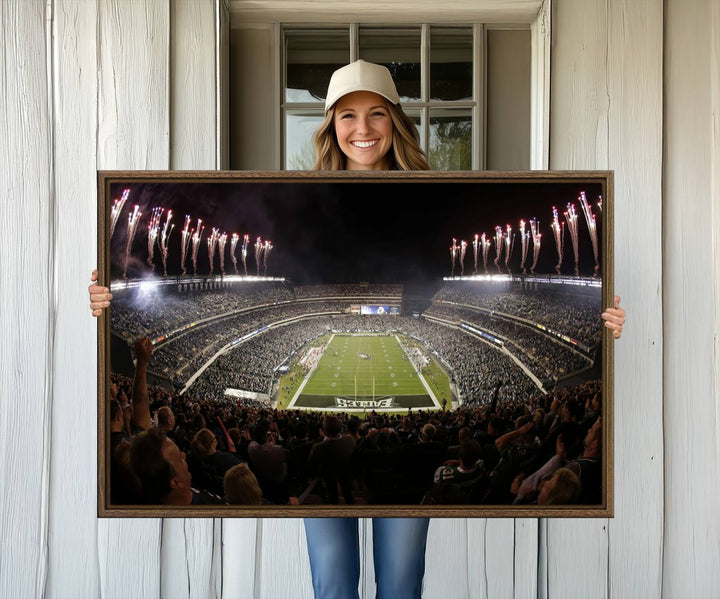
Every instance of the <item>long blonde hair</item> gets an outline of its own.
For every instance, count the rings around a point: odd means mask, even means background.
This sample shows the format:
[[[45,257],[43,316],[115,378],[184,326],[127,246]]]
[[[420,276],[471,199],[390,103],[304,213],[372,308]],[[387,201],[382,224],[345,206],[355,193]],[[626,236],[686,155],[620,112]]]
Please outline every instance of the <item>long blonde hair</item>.
[[[401,106],[385,101],[393,125],[392,146],[387,155],[390,162],[387,170],[430,170],[424,153],[419,144],[419,136],[413,120],[402,110]],[[346,169],[346,157],[340,149],[335,132],[334,123],[335,105],[326,112],[325,118],[313,135],[313,143],[315,150],[316,160],[312,170],[338,171]]]

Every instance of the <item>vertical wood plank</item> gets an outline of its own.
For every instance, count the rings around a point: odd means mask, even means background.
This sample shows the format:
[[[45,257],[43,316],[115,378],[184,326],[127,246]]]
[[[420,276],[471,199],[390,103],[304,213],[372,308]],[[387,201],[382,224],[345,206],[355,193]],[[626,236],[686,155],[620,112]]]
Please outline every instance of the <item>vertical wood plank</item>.
[[[550,169],[605,169],[608,164],[607,148],[609,99],[606,85],[607,27],[606,0],[587,0],[580,2],[569,0],[554,0],[552,7],[552,33],[551,54]]]
[[[615,518],[608,521],[610,595],[617,597],[660,596],[662,592],[663,500],[663,421],[658,399],[662,397],[663,341],[662,327],[663,305],[661,292],[663,265],[662,241],[663,111],[663,0],[614,0],[608,3],[608,24],[609,168],[615,170],[615,289],[629,315],[627,335],[615,344],[614,449]]]
[[[0,549],[0,597],[37,597],[43,595],[47,571],[46,552],[49,501],[48,486],[52,368],[52,347],[54,332],[54,309],[51,289],[54,265],[52,251],[54,197],[51,183],[51,116],[48,110],[50,85],[46,55],[46,6],[43,0],[24,2],[1,2],[0,7],[0,61],[2,72],[0,79],[0,221],[4,230],[0,240],[0,328],[2,335],[0,346],[0,464]]]
[[[481,599],[497,597],[513,597],[515,584],[513,567],[515,547],[514,519],[442,519],[431,519],[428,539],[423,599],[446,598],[449,593],[458,598]]]
[[[484,544],[485,554],[484,565],[487,594],[487,598],[504,597],[512,597],[515,583],[513,570],[515,547],[515,519],[488,519]],[[472,543],[474,539],[468,538],[468,544]],[[473,565],[472,559],[469,566]]]
[[[223,535],[222,554],[223,574],[222,595],[223,599],[253,599],[260,596],[256,591],[255,575],[257,562],[259,558],[256,551],[258,543],[259,525],[263,520],[248,518],[239,518],[237,519],[224,519],[222,523]],[[288,555],[292,546],[287,545]]]
[[[169,76],[168,67],[170,18],[168,2],[126,2],[122,0],[101,0],[98,5],[99,56],[98,131],[97,161],[99,169],[167,169],[169,165]],[[99,521],[98,555],[100,559],[102,597],[156,597],[160,595],[162,521],[158,519],[104,519]]]
[[[121,0],[98,0],[99,57],[99,76],[98,169],[167,169],[169,165],[169,5],[168,1],[152,2],[148,1],[128,2]]]
[[[713,26],[710,77],[712,114],[711,181],[711,197],[715,199],[711,204],[711,228],[713,232],[711,255],[713,264],[712,274],[714,282],[714,304],[715,324],[713,334],[714,343],[713,354],[713,374],[712,379],[716,398],[720,393],[720,221],[720,71],[720,5],[713,5],[711,16]],[[716,402],[715,407],[716,431],[720,430],[720,402]]]
[[[663,452],[662,417],[656,399],[662,395],[662,301],[659,293],[662,268],[660,211],[662,172],[662,2],[621,1],[574,2],[559,0],[554,1],[551,136],[551,168],[608,168],[615,171],[615,288],[630,316],[628,330],[615,346],[614,391],[615,436],[614,449],[615,518],[611,520],[547,522],[547,571],[548,597],[589,597],[659,595],[662,542],[662,473],[658,465]]]
[[[456,518],[450,519],[435,518],[430,520],[426,552],[426,564],[425,577],[423,583],[423,599],[442,599],[448,597],[450,593],[455,599],[466,599],[477,596],[471,588],[468,579],[470,564],[471,544],[480,543],[480,539],[470,537],[476,521]],[[473,566],[477,568],[482,563],[478,561]],[[482,533],[483,538],[485,530],[483,526]]]
[[[666,446],[665,461],[665,543],[663,559],[663,592],[665,596],[716,597],[720,586],[720,520],[717,515],[720,502],[720,434],[718,427],[720,405],[718,381],[719,357],[716,352],[720,325],[718,318],[718,205],[720,201],[718,174],[720,131],[718,125],[720,77],[717,73],[720,41],[720,11],[714,2],[668,0],[666,4],[665,101],[665,150],[664,221],[665,278],[663,282],[665,313],[665,392],[663,401]]]
[[[50,515],[48,598],[99,597],[100,579],[97,551],[97,461],[96,380],[92,373],[96,370],[97,341],[96,322],[89,313],[87,293],[88,277],[94,266],[97,243],[96,226],[97,14],[96,4],[75,0],[56,0],[53,7],[54,175],[56,202],[54,252],[58,274],[55,279],[55,304],[57,323],[54,348],[52,434],[50,481],[51,508]]]
[[[573,599],[580,597],[587,598],[608,598],[608,553],[607,520],[603,519],[595,521],[568,519],[568,520],[548,520],[548,569],[547,573],[548,597],[553,597]]]
[[[520,518],[514,520],[514,561],[513,584],[513,597],[518,598],[533,598],[538,596],[538,566],[539,544],[539,519]]]
[[[609,99],[607,87],[607,9],[605,0],[591,0],[583,2],[568,0],[554,0],[552,7],[550,160],[550,169],[603,169],[608,167],[608,121]],[[547,549],[546,560],[547,572],[541,576],[547,581],[547,596],[572,599],[576,597],[593,598],[604,598],[608,596],[608,557],[607,520],[548,519],[544,544]]]
[[[171,0],[170,9],[171,20],[170,43],[170,169],[204,170],[217,168],[216,159],[217,90],[215,0]]]
[[[312,599],[313,594],[308,553],[303,520],[296,518],[267,518],[258,520],[258,546],[255,565],[255,597],[270,597],[278,599]]]
[[[169,73],[170,97],[170,168],[184,170],[205,170],[216,168],[216,50],[215,0],[170,0],[170,68]],[[215,526],[214,519],[182,519],[168,518],[163,522],[161,570],[161,593],[163,597],[182,598],[219,597],[222,584],[222,555],[213,548],[220,545],[221,526]]]

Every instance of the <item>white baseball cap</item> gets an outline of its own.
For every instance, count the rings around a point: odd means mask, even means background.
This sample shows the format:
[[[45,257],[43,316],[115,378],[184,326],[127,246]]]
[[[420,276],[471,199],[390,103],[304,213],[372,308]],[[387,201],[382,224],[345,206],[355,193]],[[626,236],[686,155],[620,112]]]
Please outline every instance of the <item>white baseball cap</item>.
[[[393,104],[397,104],[400,99],[395,84],[387,67],[362,60],[358,60],[338,69],[334,72],[329,83],[325,105],[326,113],[342,96],[355,91],[369,91],[381,95]]]

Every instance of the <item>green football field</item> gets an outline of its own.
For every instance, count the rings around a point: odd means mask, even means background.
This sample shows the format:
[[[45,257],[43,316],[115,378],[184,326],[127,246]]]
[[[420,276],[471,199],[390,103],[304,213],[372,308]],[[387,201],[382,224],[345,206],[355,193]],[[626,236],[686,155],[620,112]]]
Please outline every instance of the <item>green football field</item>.
[[[423,382],[394,335],[333,335],[314,371],[305,379],[290,404],[289,408],[324,409],[338,410],[351,409],[379,409],[440,408],[433,393]]]

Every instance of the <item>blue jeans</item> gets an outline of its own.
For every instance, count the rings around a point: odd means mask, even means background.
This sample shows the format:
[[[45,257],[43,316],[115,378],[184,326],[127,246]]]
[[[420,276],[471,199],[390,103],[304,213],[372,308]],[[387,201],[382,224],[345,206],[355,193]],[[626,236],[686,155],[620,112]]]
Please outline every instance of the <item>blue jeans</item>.
[[[425,563],[425,551],[429,518],[373,518],[373,551],[377,599],[420,599]],[[360,567],[358,518],[306,518],[304,522],[311,567],[313,588],[316,599],[359,599],[358,590]]]

